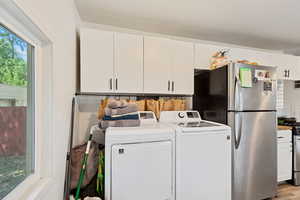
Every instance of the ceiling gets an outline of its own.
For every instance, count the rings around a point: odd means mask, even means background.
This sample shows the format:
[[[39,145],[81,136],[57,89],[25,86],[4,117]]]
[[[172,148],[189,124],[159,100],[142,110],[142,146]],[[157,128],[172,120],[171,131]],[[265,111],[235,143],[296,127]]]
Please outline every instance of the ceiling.
[[[75,0],[77,6],[82,20],[93,23],[104,24],[150,32],[160,33],[193,38],[253,47],[276,50],[298,49],[300,46],[300,27],[299,23],[300,15],[300,0],[232,0],[228,1],[220,0]]]

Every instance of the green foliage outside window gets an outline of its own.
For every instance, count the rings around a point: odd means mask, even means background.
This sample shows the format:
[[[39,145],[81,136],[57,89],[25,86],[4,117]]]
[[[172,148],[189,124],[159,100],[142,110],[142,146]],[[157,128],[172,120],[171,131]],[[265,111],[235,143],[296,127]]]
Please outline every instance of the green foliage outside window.
[[[27,86],[27,61],[25,56],[27,53],[27,43],[15,35],[8,31],[4,28],[0,26],[0,84],[3,84],[17,86],[23,86],[23,87]]]

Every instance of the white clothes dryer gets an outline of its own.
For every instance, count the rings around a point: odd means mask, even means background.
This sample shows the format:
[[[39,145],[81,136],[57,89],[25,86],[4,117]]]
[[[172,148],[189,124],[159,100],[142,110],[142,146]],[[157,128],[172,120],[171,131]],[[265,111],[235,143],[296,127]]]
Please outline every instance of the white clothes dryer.
[[[148,112],[139,112],[140,120],[147,120],[138,127],[111,127],[106,130],[105,145],[105,200],[175,200],[175,131],[169,126],[157,122],[153,116],[155,117],[154,113]]]

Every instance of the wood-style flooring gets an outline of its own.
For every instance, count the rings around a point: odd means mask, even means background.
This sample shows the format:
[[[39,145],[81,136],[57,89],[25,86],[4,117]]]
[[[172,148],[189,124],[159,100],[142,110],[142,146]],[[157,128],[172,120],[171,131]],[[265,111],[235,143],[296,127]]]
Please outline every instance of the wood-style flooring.
[[[300,200],[300,186],[297,187],[289,184],[281,184],[280,186],[279,184],[277,196],[276,198],[273,198],[273,200]]]

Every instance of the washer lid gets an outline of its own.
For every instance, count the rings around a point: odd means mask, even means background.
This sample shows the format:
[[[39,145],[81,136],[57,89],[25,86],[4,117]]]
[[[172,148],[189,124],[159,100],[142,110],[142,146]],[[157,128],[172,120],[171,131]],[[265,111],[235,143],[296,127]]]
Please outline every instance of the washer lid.
[[[229,126],[218,123],[202,120],[198,122],[193,122],[177,123],[177,127],[183,132],[196,132],[213,131],[219,131],[230,130],[230,128]]]

